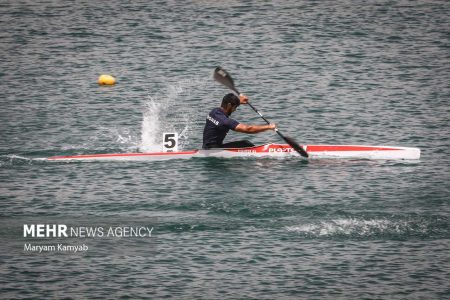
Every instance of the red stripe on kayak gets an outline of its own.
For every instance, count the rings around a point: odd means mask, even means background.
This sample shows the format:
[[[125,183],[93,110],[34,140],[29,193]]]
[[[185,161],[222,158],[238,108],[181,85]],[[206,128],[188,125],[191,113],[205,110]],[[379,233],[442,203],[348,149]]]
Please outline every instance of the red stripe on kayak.
[[[344,145],[306,145],[305,150],[308,152],[328,152],[351,151],[380,151],[403,150],[399,148],[375,146]],[[294,152],[293,148],[286,144],[269,144],[267,145],[263,145],[246,148],[234,148],[226,149],[226,151],[235,152],[254,152],[258,153],[281,152]],[[305,147],[303,144],[302,147]]]
[[[335,151],[384,151],[399,150],[403,150],[399,148],[382,147],[366,146],[339,145],[309,145],[311,146],[307,146],[307,151],[310,152],[314,152]]]
[[[128,153],[106,154],[94,154],[86,155],[64,156],[56,156],[48,158],[48,160],[70,159],[81,159],[98,158],[119,157],[125,157],[154,156],[176,155],[183,155],[194,154],[198,152],[198,150],[191,150],[193,151],[171,152],[164,152],[142,153]]]

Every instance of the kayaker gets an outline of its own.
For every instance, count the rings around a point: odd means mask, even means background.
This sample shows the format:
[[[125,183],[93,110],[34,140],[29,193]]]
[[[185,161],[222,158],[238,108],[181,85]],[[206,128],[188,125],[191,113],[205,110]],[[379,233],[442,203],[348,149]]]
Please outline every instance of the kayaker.
[[[248,97],[242,94],[238,98],[234,93],[230,93],[224,96],[220,107],[212,109],[206,118],[206,122],[203,133],[203,149],[218,148],[236,148],[251,147],[255,145],[247,140],[243,140],[225,143],[223,141],[230,129],[239,132],[251,134],[262,132],[264,131],[277,129],[275,124],[259,125],[248,125],[240,123],[229,116],[236,110],[239,105],[248,103]]]

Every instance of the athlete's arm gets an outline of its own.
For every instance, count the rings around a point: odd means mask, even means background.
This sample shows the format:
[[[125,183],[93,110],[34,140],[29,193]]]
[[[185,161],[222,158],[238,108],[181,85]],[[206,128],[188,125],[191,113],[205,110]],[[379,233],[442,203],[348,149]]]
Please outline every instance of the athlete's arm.
[[[247,133],[252,134],[261,132],[269,130],[273,130],[276,129],[276,125],[275,124],[261,125],[253,125],[239,124],[235,127],[234,131],[240,132],[243,133]]]

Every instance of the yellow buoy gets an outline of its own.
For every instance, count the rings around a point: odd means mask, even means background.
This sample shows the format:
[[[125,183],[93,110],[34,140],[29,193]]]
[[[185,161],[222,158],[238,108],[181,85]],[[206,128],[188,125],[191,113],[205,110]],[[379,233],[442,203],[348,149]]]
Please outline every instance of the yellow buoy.
[[[100,77],[98,79],[98,84],[101,85],[114,85],[116,82],[115,78],[113,76],[109,75],[108,75],[102,74],[104,75],[100,75]]]

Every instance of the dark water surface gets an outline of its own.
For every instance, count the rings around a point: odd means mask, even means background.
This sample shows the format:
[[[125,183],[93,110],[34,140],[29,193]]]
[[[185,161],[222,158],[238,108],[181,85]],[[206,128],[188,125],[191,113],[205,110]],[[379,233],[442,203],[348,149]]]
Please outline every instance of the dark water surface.
[[[5,1],[0,4],[0,118],[0,184],[1,222],[0,298],[62,298],[93,299],[110,298],[243,299],[446,299],[450,293],[450,141],[450,22],[448,1],[228,1],[221,3],[214,1]],[[306,144],[371,144],[419,147],[423,151],[421,161],[398,161],[267,159],[198,159],[155,162],[50,163],[35,159],[56,155],[160,150],[162,132],[178,131],[182,150],[199,148],[203,123],[208,110],[218,105],[226,90],[211,79],[214,66],[221,65],[232,73],[238,86],[269,119],[275,121],[285,133]],[[23,224],[55,223],[82,226],[103,226],[118,221],[153,226],[152,238],[118,239],[87,238],[76,240],[91,247],[85,254],[24,253]],[[248,107],[241,106],[234,118],[251,123],[262,122]],[[114,75],[119,83],[112,87],[99,87],[95,80],[103,73]],[[249,137],[254,143],[279,142],[276,134],[266,133]],[[230,132],[229,140],[242,137]]]

